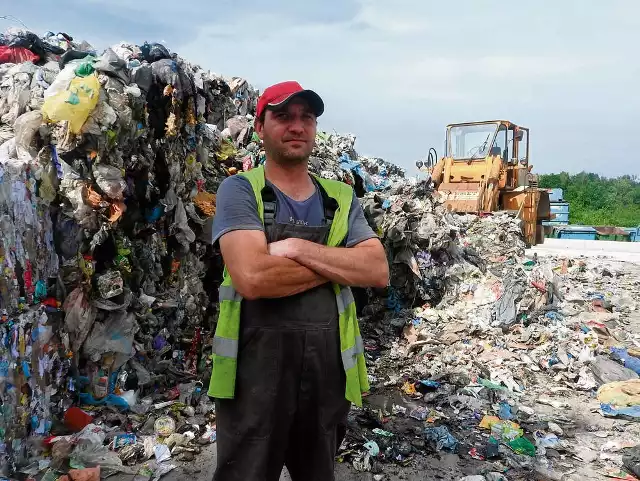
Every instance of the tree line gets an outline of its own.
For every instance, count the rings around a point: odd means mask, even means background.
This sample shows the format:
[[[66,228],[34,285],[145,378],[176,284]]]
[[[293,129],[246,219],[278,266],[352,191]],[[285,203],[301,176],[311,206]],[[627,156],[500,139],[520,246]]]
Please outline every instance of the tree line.
[[[562,188],[564,200],[569,203],[569,220],[571,224],[602,226],[637,227],[640,223],[640,177],[627,175],[615,178],[602,177],[597,174],[583,172],[576,174],[563,172],[556,174],[540,174],[539,179],[539,187],[550,188]]]

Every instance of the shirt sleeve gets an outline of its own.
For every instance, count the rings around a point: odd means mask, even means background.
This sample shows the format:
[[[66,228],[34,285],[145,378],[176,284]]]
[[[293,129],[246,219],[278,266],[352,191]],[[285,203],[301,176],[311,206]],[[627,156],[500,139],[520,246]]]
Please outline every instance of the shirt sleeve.
[[[352,247],[366,240],[378,237],[371,228],[366,219],[359,201],[354,192],[349,215],[349,224],[346,245],[346,247]]]
[[[213,221],[212,234],[212,244],[217,243],[222,235],[237,230],[257,230],[264,231],[264,226],[260,219],[257,209],[257,203],[250,182],[245,178],[238,176],[231,176],[223,181],[218,189],[216,199],[216,213]]]

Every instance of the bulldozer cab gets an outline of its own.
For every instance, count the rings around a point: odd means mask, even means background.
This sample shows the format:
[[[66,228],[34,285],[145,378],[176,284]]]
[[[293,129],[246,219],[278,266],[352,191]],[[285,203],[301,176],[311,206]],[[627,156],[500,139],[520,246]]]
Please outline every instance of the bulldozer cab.
[[[501,198],[498,194],[535,185],[535,176],[530,174],[529,155],[529,130],[506,120],[487,121],[451,124],[446,127],[445,156],[433,167],[432,176],[439,191],[448,193],[447,206],[458,212],[489,212],[497,210]]]
[[[499,155],[505,163],[527,165],[529,152],[529,129],[507,121],[486,121],[457,124],[451,124],[447,126],[447,151],[445,155],[459,161],[465,161],[483,159],[490,155]]]
[[[537,187],[537,176],[531,173],[532,167],[529,162],[529,129],[505,120],[487,121],[449,124],[446,129],[445,154],[430,170],[433,181],[448,209],[457,212],[493,212],[502,210],[513,211],[523,220],[525,237],[528,243],[534,245],[540,242],[541,221],[549,218],[548,194]]]

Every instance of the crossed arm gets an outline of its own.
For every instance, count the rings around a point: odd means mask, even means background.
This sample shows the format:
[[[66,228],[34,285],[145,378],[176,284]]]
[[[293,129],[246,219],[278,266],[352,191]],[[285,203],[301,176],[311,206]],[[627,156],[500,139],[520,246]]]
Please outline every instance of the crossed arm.
[[[389,275],[387,260],[384,250],[378,239],[369,239],[351,248],[329,247],[300,239],[289,239],[268,244],[263,231],[243,230],[230,232],[220,237],[220,245],[225,263],[233,281],[235,289],[246,299],[287,297],[305,291],[328,282],[334,282],[344,285],[366,287],[386,287]]]

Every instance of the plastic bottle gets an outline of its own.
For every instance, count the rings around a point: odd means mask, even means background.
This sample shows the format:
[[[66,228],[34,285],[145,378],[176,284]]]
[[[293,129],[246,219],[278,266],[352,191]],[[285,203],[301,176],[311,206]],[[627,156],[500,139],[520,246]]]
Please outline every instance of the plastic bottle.
[[[102,370],[100,370],[94,379],[93,386],[93,395],[95,399],[101,399],[107,396],[108,392],[109,379],[108,376],[104,375]]]

